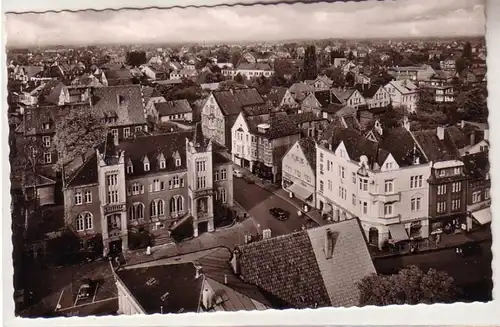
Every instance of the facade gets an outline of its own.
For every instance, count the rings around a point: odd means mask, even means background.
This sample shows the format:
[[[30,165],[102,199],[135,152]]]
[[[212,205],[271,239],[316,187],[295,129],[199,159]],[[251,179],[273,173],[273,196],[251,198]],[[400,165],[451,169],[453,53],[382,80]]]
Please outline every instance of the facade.
[[[105,252],[115,249],[129,250],[130,238],[138,231],[145,231],[151,234],[156,244],[172,242],[170,234],[176,227],[189,221],[192,223],[195,237],[201,233],[214,231],[214,206],[233,206],[232,169],[230,163],[213,150],[211,142],[203,138],[200,126],[194,131],[138,137],[118,143],[110,133],[105,144],[97,149],[95,153],[68,182],[64,191],[66,224],[82,238],[101,234]]]
[[[201,112],[201,120],[204,134],[218,144],[225,147],[230,151],[232,146],[231,133],[231,129],[243,108],[248,107],[265,104],[264,100],[254,87],[246,89],[240,89],[225,91],[213,91],[203,106]]]
[[[253,173],[275,183],[281,180],[281,162],[283,157],[291,145],[295,143],[300,137],[300,131],[296,124],[291,120],[285,112],[280,112],[263,115],[245,116],[242,112],[237,118],[232,128],[232,158],[234,163],[248,169]]]
[[[419,94],[418,86],[409,80],[396,80],[388,83],[385,88],[390,95],[393,106],[400,106],[405,108],[410,114],[416,111]]]
[[[289,192],[290,197],[294,197],[304,202],[310,206],[315,208],[316,198],[316,190],[315,186],[316,178],[316,143],[313,138],[301,138],[293,144],[284,156],[282,162],[282,188],[288,192]]]
[[[435,70],[430,66],[425,64],[421,66],[391,67],[388,72],[397,80],[409,80],[415,83],[428,80],[432,76],[436,74]]]
[[[186,121],[191,122],[193,119],[193,111],[190,105],[186,99],[181,99],[183,100],[178,100],[159,102],[153,104],[152,109],[152,114],[156,121],[164,122],[171,121]]]
[[[265,63],[257,62],[259,63],[240,63],[235,69],[227,68],[222,69],[223,76],[228,76],[233,78],[238,74],[242,76],[247,79],[255,78],[263,76],[266,77],[270,77],[274,74],[274,70],[272,68],[269,64]]]
[[[277,59],[277,55],[275,53],[271,52],[265,52],[247,51],[242,54],[242,60],[243,58],[246,62],[254,64],[255,63],[269,63],[273,62]]]
[[[332,90],[333,95],[339,100],[335,102],[337,102],[344,105],[349,106],[353,108],[358,109],[367,105],[366,101],[362,94],[356,89],[348,89],[344,88],[344,89],[337,88]]]
[[[409,238],[428,237],[428,186],[425,182],[430,174],[430,163],[426,161],[410,133],[405,127],[389,131],[378,131],[383,137],[377,142],[353,129],[332,125],[331,129],[326,132],[317,146],[317,179],[316,183],[317,195],[317,206],[325,216],[335,221],[339,221],[359,217],[367,238],[370,244],[381,248],[388,242],[396,243],[409,240]]]
[[[161,66],[153,65],[142,65],[140,68],[141,71],[148,79],[153,80],[165,80],[169,78],[169,74],[167,70],[163,69],[162,68]]]
[[[491,224],[492,215],[490,205],[491,207],[491,199],[490,192],[491,186],[489,156],[488,158],[489,152],[487,151],[464,156],[463,159],[465,172],[468,178],[467,193],[467,226],[473,228],[476,224],[480,226]]]
[[[455,101],[455,95],[453,86],[449,85],[447,86],[443,86],[432,88],[434,95],[434,101],[438,103],[450,103]]]
[[[284,87],[273,87],[270,92],[267,96],[267,100],[270,101],[273,106],[278,107],[283,107],[285,106],[293,108],[298,106],[298,103],[297,103],[288,89]]]
[[[391,99],[390,95],[387,90],[383,87],[379,85],[363,83],[356,85],[356,89],[361,93],[365,100],[367,105],[368,109],[375,108],[387,107],[391,103]]]

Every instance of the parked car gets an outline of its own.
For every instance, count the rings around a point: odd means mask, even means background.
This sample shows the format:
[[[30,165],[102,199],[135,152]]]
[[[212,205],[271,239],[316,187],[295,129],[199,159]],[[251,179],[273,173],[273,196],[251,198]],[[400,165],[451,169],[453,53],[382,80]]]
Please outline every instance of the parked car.
[[[480,245],[476,242],[468,242],[466,243],[461,245],[457,247],[456,248],[456,253],[461,256],[468,256],[480,253],[481,249]]]
[[[77,295],[77,299],[79,300],[83,300],[88,299],[91,295],[93,283],[90,279],[84,279],[83,278],[82,283],[78,290]]]
[[[275,207],[276,208],[273,208],[269,209],[269,213],[279,220],[282,221],[286,220],[289,218],[290,214],[289,212],[283,209]]]
[[[243,175],[241,171],[236,169],[237,170],[233,170],[233,175],[239,178],[242,178],[243,176]]]

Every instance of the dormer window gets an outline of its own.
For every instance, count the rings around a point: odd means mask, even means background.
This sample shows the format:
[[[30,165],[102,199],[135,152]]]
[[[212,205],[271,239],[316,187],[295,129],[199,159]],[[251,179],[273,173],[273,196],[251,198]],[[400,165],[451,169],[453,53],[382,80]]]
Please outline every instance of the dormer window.
[[[175,161],[175,165],[176,167],[180,167],[181,165],[181,159],[177,158]]]
[[[144,157],[143,163],[144,165],[144,171],[146,171],[146,172],[150,170],[150,163],[147,157]]]
[[[127,165],[127,172],[128,174],[132,174],[133,172],[133,166],[131,165]]]
[[[44,130],[49,130],[50,128],[50,123],[44,123],[43,126]]]
[[[161,161],[160,159],[160,169],[165,169],[166,167],[166,160],[162,159]]]

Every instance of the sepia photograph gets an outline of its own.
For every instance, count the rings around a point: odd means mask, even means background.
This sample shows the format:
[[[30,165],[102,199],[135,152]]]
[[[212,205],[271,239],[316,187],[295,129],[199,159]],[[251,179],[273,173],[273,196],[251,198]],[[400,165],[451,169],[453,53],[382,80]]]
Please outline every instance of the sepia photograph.
[[[487,72],[486,0],[386,0],[350,2],[319,2],[170,8],[85,10],[36,13],[9,12],[4,15],[6,42],[5,65],[10,173],[13,285],[16,317],[35,318],[169,314],[360,307],[373,306],[486,302],[493,301],[492,250]]]

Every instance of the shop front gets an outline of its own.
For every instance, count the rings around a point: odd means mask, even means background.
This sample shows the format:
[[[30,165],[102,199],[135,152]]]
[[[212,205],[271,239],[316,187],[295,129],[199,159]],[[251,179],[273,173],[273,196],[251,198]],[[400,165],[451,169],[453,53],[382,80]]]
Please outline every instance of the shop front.
[[[492,214],[491,209],[492,208],[488,207],[477,211],[471,212],[470,215],[472,217],[473,223],[479,226],[486,226],[490,224],[491,224],[492,218]]]

